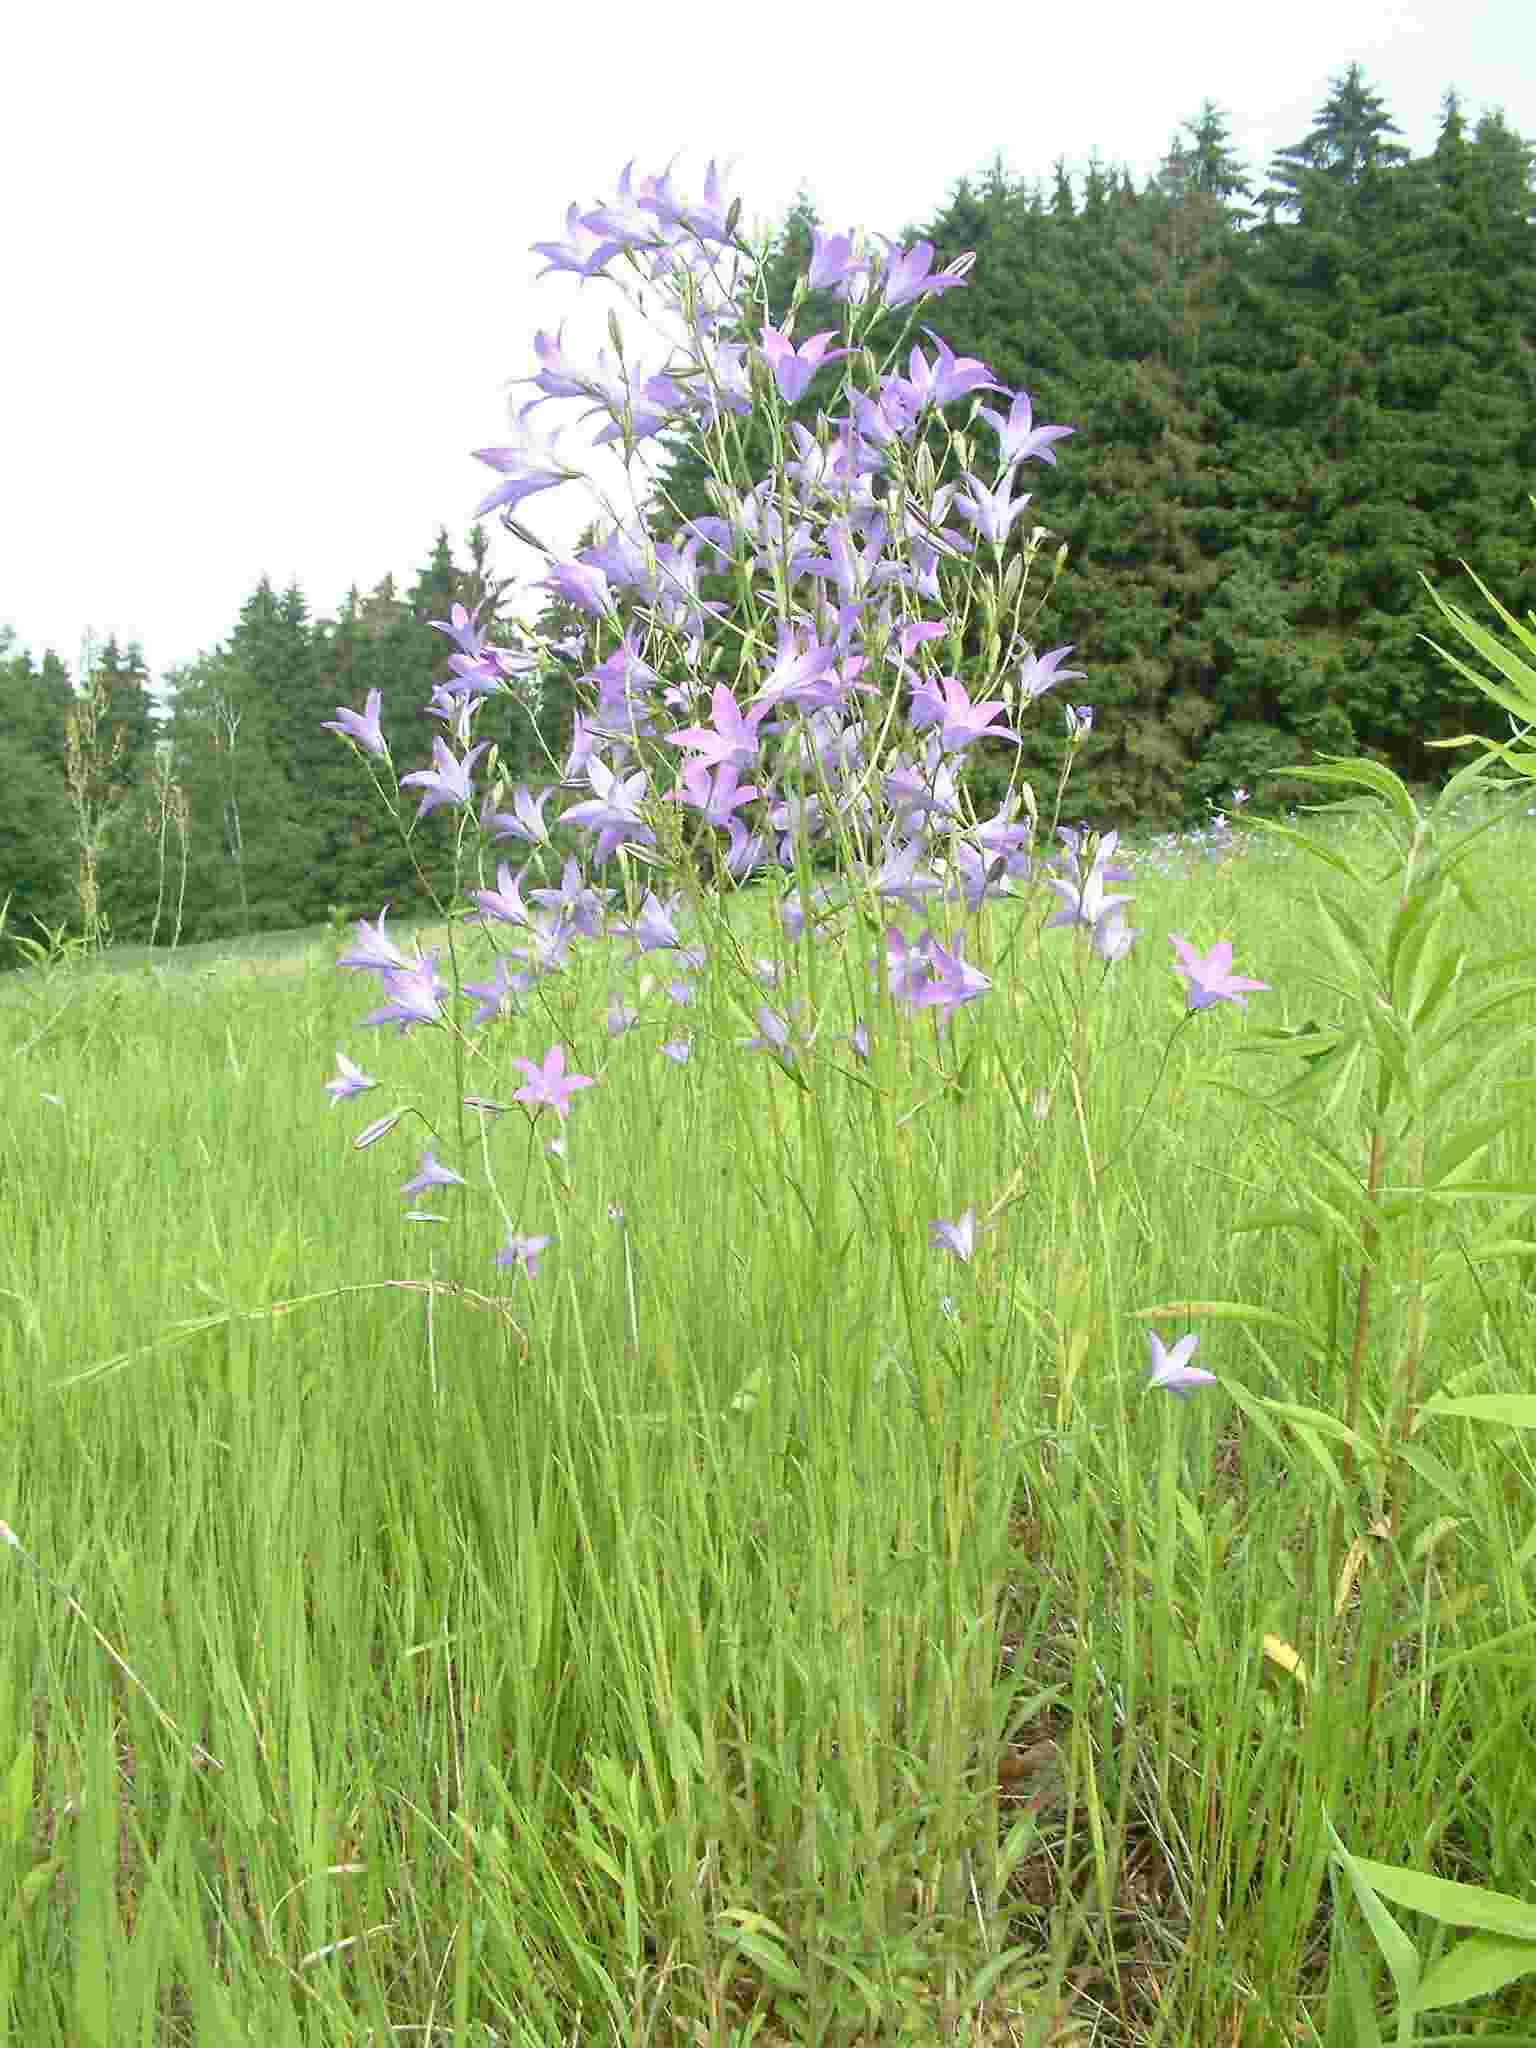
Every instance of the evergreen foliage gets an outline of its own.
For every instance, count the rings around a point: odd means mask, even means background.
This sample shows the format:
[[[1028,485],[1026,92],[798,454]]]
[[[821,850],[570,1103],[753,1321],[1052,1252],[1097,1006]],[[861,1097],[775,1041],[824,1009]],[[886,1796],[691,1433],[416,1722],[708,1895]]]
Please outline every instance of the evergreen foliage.
[[[1040,623],[1041,647],[1071,641],[1099,719],[1074,772],[1075,802],[1093,824],[1159,826],[1197,816],[1281,764],[1362,747],[1421,784],[1447,772],[1431,742],[1463,731],[1497,733],[1495,713],[1420,637],[1435,623],[1423,580],[1444,586],[1471,560],[1519,613],[1536,603],[1528,503],[1536,454],[1536,149],[1496,110],[1470,124],[1448,89],[1434,148],[1412,159],[1381,96],[1355,63],[1333,80],[1308,132],[1257,175],[1232,149],[1228,114],[1209,99],[1179,127],[1144,191],[1095,152],[1078,177],[1059,159],[1044,184],[1011,178],[998,160],[895,240],[931,240],[937,268],[974,249],[969,287],[888,317],[872,345],[905,356],[927,329],[1033,399],[1037,418],[1076,426],[1041,497],[1056,544],[1070,550]],[[302,590],[258,582],[222,644],[164,681],[171,712],[157,728],[142,651],[108,639],[95,668],[107,684],[117,802],[103,847],[103,903],[117,937],[146,936],[162,891],[168,788],[185,794],[189,823],[186,937],[423,906],[448,877],[456,821],[444,808],[402,833],[382,822],[365,763],[321,724],[377,689],[397,771],[420,766],[445,728],[424,706],[453,649],[433,624],[462,602],[508,642],[507,585],[490,577],[485,529],[473,528],[463,564],[442,530],[406,594],[389,578],[317,621]],[[39,665],[0,633],[0,734],[11,775],[0,819],[0,901],[10,894],[13,930],[72,916],[70,818],[64,763],[70,675],[51,653]],[[555,780],[570,746],[580,664],[553,654],[519,698],[486,707],[504,784]],[[841,322],[831,295],[792,296],[821,221],[803,191],[775,235],[758,322],[792,319],[796,342]],[[718,511],[696,451],[664,440],[648,520],[658,540],[686,543],[686,522]],[[1025,772],[1049,788],[1066,740],[1049,698],[1023,723]],[[758,415],[730,421],[750,474],[770,472],[775,453]],[[805,428],[840,410],[834,364],[793,410]],[[741,642],[730,612],[708,631],[721,674],[734,675]],[[979,801],[1007,767],[1001,749],[978,748],[969,771]],[[584,621],[550,601],[537,624],[556,641]],[[991,479],[991,429],[976,425],[972,459]],[[956,664],[969,686],[984,662],[978,634]],[[960,474],[944,432],[929,439],[942,476]],[[731,603],[730,580],[706,576],[703,595]],[[1272,782],[1261,793],[1272,803],[1300,793]]]

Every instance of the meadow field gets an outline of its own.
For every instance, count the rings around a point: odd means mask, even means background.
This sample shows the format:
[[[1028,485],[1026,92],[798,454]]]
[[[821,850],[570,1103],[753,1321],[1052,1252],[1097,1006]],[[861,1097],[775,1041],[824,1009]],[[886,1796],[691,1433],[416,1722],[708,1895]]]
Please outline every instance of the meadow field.
[[[449,1059],[441,1031],[364,1029],[372,983],[335,965],[353,935],[316,931],[261,950],[37,970],[0,983],[0,1650],[0,2035],[27,2045],[385,2043],[1367,2043],[1473,1925],[1392,1906],[1396,1946],[1353,1878],[1380,1865],[1536,1902],[1536,1478],[1519,1400],[1536,1392],[1536,997],[1536,821],[1512,805],[1408,926],[1398,864],[1371,798],[1360,815],[1296,822],[1362,879],[1257,832],[1143,845],[1131,856],[1135,947],[1108,967],[1037,889],[987,904],[965,929],[992,992],[948,1021],[882,1007],[858,908],[835,909],[791,942],[763,889],[720,905],[688,1003],[668,992],[676,961],[600,939]],[[1467,1950],[1403,2039],[1536,2039],[1536,1903]],[[511,1061],[560,1047],[591,1082],[560,1122],[512,1103]],[[1268,986],[1191,1012],[1169,932]],[[1211,1384],[1152,1384],[1153,1349],[1192,1334]],[[381,1083],[365,1102],[326,1099],[338,1047]],[[452,933],[461,979],[484,976],[489,936],[467,921]],[[1380,968],[1356,989],[1321,894]],[[467,1183],[403,1193],[428,1149]],[[538,1255],[497,1265],[507,1234],[551,1239]],[[365,1124],[405,1106],[403,1122],[358,1151]],[[1421,882],[1451,826],[1418,846]]]

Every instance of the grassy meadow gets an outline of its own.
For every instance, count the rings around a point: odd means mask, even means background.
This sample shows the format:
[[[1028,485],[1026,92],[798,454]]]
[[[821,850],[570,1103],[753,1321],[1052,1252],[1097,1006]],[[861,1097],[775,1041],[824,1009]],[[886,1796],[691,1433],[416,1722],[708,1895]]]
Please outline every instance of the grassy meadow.
[[[9,976],[0,985],[0,1510],[19,1547],[0,1549],[0,2032],[27,2047],[351,2043],[1350,2043],[1393,2007],[1393,1979],[1329,1848],[1531,1900],[1536,1858],[1536,1502],[1529,1431],[1417,1412],[1429,1396],[1534,1393],[1536,1131],[1530,995],[1481,1017],[1446,1056],[1468,1085],[1445,1129],[1440,1069],[1380,1180],[1382,1235],[1362,1238],[1341,1165],[1366,1184],[1379,1061],[1336,1062],[1273,1112],[1252,1102],[1309,1072],[1263,1034],[1340,1018],[1340,969],[1311,892],[1335,896],[1378,938],[1397,903],[1390,877],[1357,895],[1289,844],[1241,835],[1224,850],[1162,842],[1135,855],[1132,954],[1107,970],[1038,896],[987,905],[966,946],[995,987],[950,1023],[879,1007],[851,912],[790,945],[759,891],[721,912],[690,1008],[670,1000],[668,957],[594,941],[466,1052],[439,1030],[363,1030],[378,984],[334,964],[349,937]],[[1467,968],[1526,948],[1536,927],[1536,821],[1514,812],[1478,841],[1444,916]],[[1516,1108],[1476,1172],[1531,1191],[1387,1212],[1451,1129]],[[460,1109],[464,1094],[511,1100],[508,1059],[560,1045],[595,1080],[564,1123]],[[1413,2039],[1536,2038],[1536,1976],[1420,2020]],[[1233,953],[1270,991],[1188,1016],[1167,932]],[[1184,1336],[1219,1382],[1181,1399],[1149,1386],[1149,1334]],[[797,998],[815,1039],[793,1059],[747,1048],[759,1003]],[[1377,875],[1390,864],[1367,819],[1306,826]],[[1300,1208],[1301,1182],[1327,1195],[1339,1233],[1238,1226]],[[411,1207],[401,1188],[428,1147],[469,1181]],[[537,1275],[494,1263],[508,1229],[554,1237]],[[338,1046],[382,1084],[364,1100],[327,1102]],[[932,1246],[931,1223],[976,1215],[970,1259]],[[1395,1908],[1426,1968],[1450,1932]],[[487,939],[469,924],[453,935],[466,979],[484,973]],[[403,1104],[422,1108],[369,1149],[349,1139]],[[615,991],[641,1012],[619,1038],[604,1023]],[[1358,1419],[1353,1445],[1316,1416]]]

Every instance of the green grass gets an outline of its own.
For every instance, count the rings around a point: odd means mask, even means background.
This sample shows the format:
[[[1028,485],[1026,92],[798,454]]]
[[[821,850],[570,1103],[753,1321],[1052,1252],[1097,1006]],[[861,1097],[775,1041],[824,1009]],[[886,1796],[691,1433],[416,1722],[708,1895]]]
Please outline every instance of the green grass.
[[[595,947],[463,1067],[461,1089],[510,1099],[507,1058],[561,1042],[599,1085],[574,1099],[562,1162],[514,1114],[460,1122],[443,1038],[362,1031],[377,982],[335,970],[331,935],[186,971],[32,973],[0,983],[0,1509],[26,1553],[0,1551],[0,1976],[21,2043],[1116,2041],[1242,2044],[1321,2039],[1333,1928],[1324,1810],[1353,1852],[1530,1897],[1536,1838],[1530,1453],[1519,1431],[1432,1424],[1374,1502],[1331,1444],[1256,1419],[1263,1396],[1344,1414],[1345,1381],[1273,1323],[1165,1318],[1225,1383],[1184,1404],[1145,1392],[1149,1306],[1236,1300],[1321,1316],[1332,1281],[1285,1234],[1232,1228],[1282,1197],[1301,1159],[1299,1134],[1210,1084],[1273,1086],[1301,1063],[1242,1056],[1262,1029],[1337,1015],[1303,860],[1254,846],[1240,859],[1136,877],[1137,949],[1101,989],[1073,935],[1003,903],[969,949],[997,983],[941,1040],[926,1019],[879,1027],[867,1070],[842,1045],[869,945],[847,930],[790,957],[819,1024],[807,1087],[741,1045],[760,995],[716,945],[691,1012],[651,994],[640,1030],[608,1040],[608,992],[636,985],[618,946]],[[1529,1259],[1453,1270],[1433,1301],[1423,1392],[1531,1391]],[[1528,944],[1536,902],[1529,832],[1512,824],[1481,843],[1455,923],[1477,959]],[[1183,1007],[1165,932],[1221,939],[1274,992],[1194,1018],[1158,1067]],[[1387,1407],[1414,1310],[1383,1273],[1363,1369],[1366,1410]],[[1485,1111],[1530,1071],[1525,1007],[1480,1026]],[[428,1141],[474,1185],[428,1204],[447,1223],[407,1223],[400,1189]],[[515,1227],[558,1236],[536,1281],[500,1269],[492,1177]],[[972,1208],[993,1220],[969,1266],[928,1248],[928,1223]],[[1536,1117],[1495,1140],[1487,1177],[1536,1187]],[[385,1085],[333,1111],[321,1089],[339,1044]],[[443,1119],[434,1141],[414,1119],[362,1154],[348,1136],[409,1099]],[[756,898],[733,914],[745,958],[773,951],[773,924]],[[1347,1150],[1354,1111],[1312,1097],[1294,1113]],[[1536,2022],[1536,1999],[1513,1985],[1496,2010]],[[686,1068],[656,1051],[680,1027],[696,1037]],[[1470,1202],[1434,1231],[1475,1230]]]

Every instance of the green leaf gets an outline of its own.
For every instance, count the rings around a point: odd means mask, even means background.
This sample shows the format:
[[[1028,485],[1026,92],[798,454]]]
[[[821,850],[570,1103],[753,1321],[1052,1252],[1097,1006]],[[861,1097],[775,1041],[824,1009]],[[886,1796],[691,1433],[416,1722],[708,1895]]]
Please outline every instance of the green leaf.
[[[805,1988],[803,1975],[787,1952],[787,1938],[775,1923],[763,1916],[732,1908],[720,1917],[727,1922],[738,1919],[744,1924],[738,1926],[724,1925],[720,1929],[723,1939],[755,1963],[766,1979],[780,1990],[801,1993]]]
[[[1341,906],[1323,897],[1314,889],[1313,900],[1335,954],[1345,968],[1356,973],[1357,989],[1363,989],[1366,982],[1377,984],[1380,978],[1376,957],[1369,938],[1356,920]],[[1358,971],[1362,964],[1367,971],[1362,977]]]
[[[1420,1446],[1410,1443],[1398,1443],[1395,1455],[1416,1472],[1447,1501],[1464,1515],[1471,1511],[1455,1475],[1443,1464]]]
[[[1325,846],[1298,829],[1259,817],[1253,817],[1247,821],[1248,827],[1289,842],[1343,874],[1357,888],[1364,887],[1364,881],[1358,870],[1336,849]]]
[[[1493,1139],[1512,1123],[1527,1116],[1528,1110],[1522,1106],[1476,1120],[1448,1139],[1424,1166],[1424,1185],[1426,1189],[1438,1188],[1465,1162],[1486,1149]]]
[[[1434,2010],[1492,1993],[1520,1977],[1536,1971],[1536,1943],[1477,1934],[1466,1939],[1444,1954],[1425,1976],[1419,1994],[1420,2011]]]
[[[1298,1228],[1319,1239],[1323,1233],[1317,1217],[1302,1209],[1288,1209],[1278,1208],[1260,1212],[1232,1223],[1229,1227],[1231,1234],[1273,1229]]]
[[[1281,772],[1304,779],[1334,786],[1357,787],[1368,790],[1384,799],[1411,830],[1416,831],[1420,823],[1418,811],[1405,785],[1392,771],[1383,764],[1371,760],[1324,756],[1325,765],[1299,765]]]
[[[1399,2041],[1405,2043],[1411,2036],[1412,2020],[1417,2008],[1420,1973],[1418,1956],[1408,1938],[1381,1901],[1367,1873],[1386,1866],[1370,1866],[1350,1855],[1329,1819],[1327,1825],[1336,1856],[1342,1864],[1373,1935],[1391,1973],[1398,1996]]]
[[[1357,1867],[1371,1886],[1395,1903],[1454,1926],[1471,1927],[1524,1941],[1536,1942],[1536,1905],[1487,1888],[1468,1885],[1399,1867],[1358,1858]]]
[[[1418,1411],[1420,1418],[1445,1416],[1496,1423],[1511,1427],[1536,1429],[1536,1396],[1512,1395],[1483,1395],[1449,1398],[1436,1396],[1425,1402]]]
[[[1426,1062],[1431,1061],[1464,1030],[1507,1002],[1536,991],[1536,980],[1524,978],[1480,993],[1477,997],[1468,999],[1422,1050]]]
[[[1268,1397],[1258,1397],[1266,1408],[1284,1420],[1311,1428],[1349,1446],[1363,1459],[1371,1457],[1374,1450],[1358,1434],[1335,1416],[1304,1404],[1287,1403]]]
[[[33,1745],[30,1736],[22,1744],[7,1777],[4,1810],[0,1817],[0,1828],[13,1847],[19,1845],[24,1838],[31,1809],[33,1793]]]

